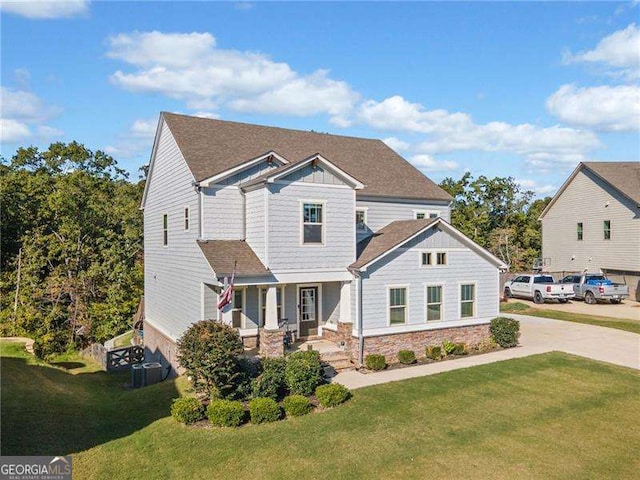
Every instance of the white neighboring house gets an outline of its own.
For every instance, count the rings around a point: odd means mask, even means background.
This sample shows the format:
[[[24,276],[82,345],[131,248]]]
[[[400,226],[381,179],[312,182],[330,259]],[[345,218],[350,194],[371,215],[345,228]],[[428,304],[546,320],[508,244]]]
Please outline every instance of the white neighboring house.
[[[285,317],[297,338],[322,337],[339,345],[357,363],[368,353],[382,353],[394,361],[399,349],[413,349],[421,357],[427,345],[440,343],[443,339],[474,344],[488,338],[488,322],[499,314],[499,270],[506,265],[449,225],[451,197],[381,141],[252,125],[164,113],[160,114],[143,201],[145,254],[145,345],[148,357],[167,361],[177,368],[176,341],[191,324],[205,318],[224,322],[236,327],[248,347],[259,346],[263,355],[281,355],[284,350],[279,322]],[[222,314],[217,308],[218,294],[225,278],[230,276],[235,262],[237,266],[232,308]]]
[[[564,183],[540,216],[542,224],[542,248],[546,272],[596,272],[601,271],[617,281],[623,281],[629,285],[631,298],[640,299],[640,195],[640,162],[581,162]]]

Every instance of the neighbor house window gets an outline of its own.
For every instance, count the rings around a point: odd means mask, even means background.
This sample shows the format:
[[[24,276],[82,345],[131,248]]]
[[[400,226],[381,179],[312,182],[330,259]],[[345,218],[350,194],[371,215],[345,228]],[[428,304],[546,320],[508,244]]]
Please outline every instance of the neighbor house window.
[[[190,216],[189,207],[185,207],[184,210],[184,230],[186,231],[190,230],[189,229]]]
[[[304,203],[303,206],[302,218],[303,226],[303,244],[323,244],[323,205],[319,203]]]
[[[442,319],[442,286],[427,286],[427,321],[434,321]]]
[[[426,212],[416,212],[415,214],[415,218],[418,219],[425,219],[426,217]]]
[[[406,323],[407,311],[407,306],[406,299],[407,301],[406,290],[408,289],[404,288],[389,288],[389,323],[392,325],[402,324]]]
[[[464,284],[460,286],[461,292],[460,297],[461,303],[460,307],[461,311],[461,318],[473,317],[475,308],[475,284]]]
[[[366,210],[356,210],[355,215],[356,230],[359,231],[365,231],[366,229]]]
[[[605,222],[604,220],[604,239],[606,240],[610,240],[611,238],[611,224],[610,220],[606,220]]]
[[[583,224],[584,223],[581,222],[577,223],[577,239],[578,241],[582,241],[583,239]]]
[[[431,219],[436,218],[440,215],[437,213],[433,213],[433,212],[429,214],[429,218]]]
[[[439,213],[438,212],[418,211],[414,211],[415,213],[415,218],[418,219],[423,219],[427,218],[432,219],[439,217]]]
[[[430,266],[432,263],[432,253],[430,252],[422,252],[421,255],[421,265],[424,266]]]
[[[164,213],[163,218],[163,246],[167,246],[168,244],[168,215]]]
[[[265,288],[260,289],[261,297],[261,310],[260,325],[263,326],[265,322],[266,316],[266,299],[267,289]],[[283,318],[282,301],[283,295],[283,291],[282,287],[277,289],[277,317],[279,322]]]
[[[438,252],[436,255],[436,264],[439,265],[446,265],[447,263],[447,256],[446,252]]]

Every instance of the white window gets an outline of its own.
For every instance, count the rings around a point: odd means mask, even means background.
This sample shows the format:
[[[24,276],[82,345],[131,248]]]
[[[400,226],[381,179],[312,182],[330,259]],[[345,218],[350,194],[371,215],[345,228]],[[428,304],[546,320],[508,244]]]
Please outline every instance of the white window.
[[[447,264],[447,253],[445,252],[437,252],[436,257],[436,264],[441,266]]]
[[[190,227],[189,222],[190,224],[190,214],[189,207],[185,207],[184,210],[184,230],[187,231],[188,231]]]
[[[163,214],[163,246],[167,246],[168,244],[168,216],[167,214]]]
[[[440,285],[433,286],[426,286],[426,303],[427,307],[426,316],[427,321],[435,321],[442,320],[442,293],[443,287]]]
[[[441,251],[421,251],[420,254],[420,266],[425,267],[429,267],[440,266],[438,267],[446,266],[448,262],[448,257],[447,252]]]
[[[365,231],[366,229],[366,209],[356,209],[355,214],[356,231]]]
[[[303,203],[302,214],[303,244],[323,244],[323,203]]]
[[[462,284],[460,287],[460,308],[461,318],[465,318],[474,317],[475,313],[475,284]]]
[[[424,266],[428,266],[432,265],[432,252],[421,252],[421,265]]]
[[[283,316],[283,305],[284,291],[284,287],[279,287],[276,294],[277,296],[277,315],[278,321],[282,320]],[[261,301],[260,326],[264,326],[266,315],[266,300],[267,288],[260,288]]]
[[[432,219],[436,218],[440,216],[440,212],[428,211],[424,211],[414,210],[414,213],[415,219],[423,219],[427,218]]]
[[[389,288],[389,324],[392,325],[405,324],[407,321],[407,287],[395,287],[393,288]]]

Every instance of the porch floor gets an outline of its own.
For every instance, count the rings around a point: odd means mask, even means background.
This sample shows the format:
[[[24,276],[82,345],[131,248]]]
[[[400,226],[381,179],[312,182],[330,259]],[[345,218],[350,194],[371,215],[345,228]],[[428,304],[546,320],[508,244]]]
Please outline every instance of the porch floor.
[[[322,339],[312,339],[314,340],[299,341],[292,344],[290,351],[305,351],[311,349],[318,351],[320,354],[324,354],[344,351],[336,344],[330,341]]]

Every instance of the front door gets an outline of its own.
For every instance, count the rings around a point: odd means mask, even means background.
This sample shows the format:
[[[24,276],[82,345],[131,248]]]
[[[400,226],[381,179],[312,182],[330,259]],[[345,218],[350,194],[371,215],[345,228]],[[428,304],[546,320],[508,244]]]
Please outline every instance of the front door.
[[[299,290],[299,307],[300,331],[299,336],[304,337],[313,336],[318,334],[318,286],[313,287],[301,287]]]

